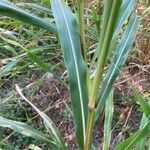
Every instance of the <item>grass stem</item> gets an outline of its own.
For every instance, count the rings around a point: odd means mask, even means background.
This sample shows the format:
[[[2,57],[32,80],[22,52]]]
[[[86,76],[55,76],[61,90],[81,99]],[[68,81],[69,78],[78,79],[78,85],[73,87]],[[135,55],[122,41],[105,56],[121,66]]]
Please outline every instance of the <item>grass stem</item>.
[[[100,85],[102,78],[104,67],[106,63],[108,58],[108,54],[109,48],[113,34],[119,11],[119,10],[121,6],[121,0],[113,0],[113,1],[107,26],[105,35],[100,52],[98,59],[98,63],[96,73],[96,75],[94,79],[90,94],[88,107],[89,111],[88,117],[89,117],[87,121],[87,125],[86,140],[85,144],[86,143],[85,147],[86,147],[91,144],[88,142],[90,142],[89,138],[91,137],[92,132],[89,131],[93,130],[91,128],[93,125],[95,121],[92,119],[94,118],[92,114],[95,109],[96,100],[98,93]],[[107,5],[107,3],[104,4]],[[108,2],[107,0],[106,2]],[[91,121],[92,120],[94,121]]]

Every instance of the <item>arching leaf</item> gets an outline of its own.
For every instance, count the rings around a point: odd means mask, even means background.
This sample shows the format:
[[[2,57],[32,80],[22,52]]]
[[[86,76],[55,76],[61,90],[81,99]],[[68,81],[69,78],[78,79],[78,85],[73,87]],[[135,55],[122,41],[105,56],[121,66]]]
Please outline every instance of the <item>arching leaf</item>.
[[[51,3],[52,7],[52,11],[55,19],[59,35],[59,37],[61,45],[63,52],[65,64],[66,65],[69,77],[70,88],[72,103],[73,114],[77,137],[80,149],[83,149],[85,138],[86,116],[87,104],[88,102],[86,84],[86,70],[84,62],[82,57],[81,50],[80,38],[79,34],[78,27],[75,16],[74,15],[71,11],[65,4],[63,0],[52,0]]]

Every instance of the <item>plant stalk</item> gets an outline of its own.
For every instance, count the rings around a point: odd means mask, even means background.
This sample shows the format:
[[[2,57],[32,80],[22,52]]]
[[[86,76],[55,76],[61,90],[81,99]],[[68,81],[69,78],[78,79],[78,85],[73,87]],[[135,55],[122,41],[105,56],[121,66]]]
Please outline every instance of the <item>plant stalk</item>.
[[[111,40],[115,26],[115,21],[118,19],[116,19],[118,15],[117,16],[118,12],[118,11],[115,10],[121,8],[118,6],[121,6],[121,0],[114,0],[112,4],[112,8],[110,13],[110,17],[109,18],[107,27],[104,39],[102,44],[101,53],[99,55],[98,59],[98,63],[96,73],[96,75],[93,82],[91,93],[90,97],[89,106],[90,109],[94,109],[95,108],[95,104],[99,88],[101,80],[102,80],[102,78],[104,67],[106,63],[108,56],[109,48]]]
[[[95,125],[91,122],[93,122],[95,117],[94,118],[95,114],[95,111],[88,110],[88,115],[87,122],[90,122],[87,124],[86,133],[86,140],[84,146],[84,150],[88,150],[91,144],[91,134],[93,131],[93,125]]]
[[[120,0],[114,0],[112,4],[112,5],[109,18],[107,27],[104,39],[102,44],[101,51],[100,49],[101,53],[99,55],[98,60],[98,64],[96,72],[96,75],[94,79],[91,91],[88,107],[89,111],[88,112],[88,117],[89,119],[87,121],[86,140],[85,144],[86,142],[85,148],[87,148],[90,143],[91,139],[92,131],[91,127],[92,127],[95,121],[94,120],[94,115],[92,115],[95,109],[96,98],[97,98],[99,88],[102,78],[104,67],[107,61],[108,56],[109,48],[111,41],[112,36],[113,34],[119,11],[121,4],[122,1]],[[105,3],[106,5],[108,4],[106,3]],[[87,149],[86,149],[84,150],[89,150]],[[91,121],[92,120],[94,121]]]

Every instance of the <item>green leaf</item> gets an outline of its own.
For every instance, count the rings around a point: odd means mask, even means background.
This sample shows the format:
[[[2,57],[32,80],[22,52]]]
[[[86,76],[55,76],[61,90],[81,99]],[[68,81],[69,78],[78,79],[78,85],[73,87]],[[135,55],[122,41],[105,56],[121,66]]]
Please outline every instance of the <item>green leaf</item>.
[[[134,14],[131,19],[126,30],[125,31],[123,38],[118,47],[115,53],[111,63],[108,70],[106,74],[103,82],[102,83],[101,89],[97,99],[97,108],[96,119],[97,119],[104,107],[106,102],[106,100],[118,75],[124,64],[129,52],[130,51],[135,38],[135,37],[139,22],[139,19]]]
[[[31,137],[37,140],[45,142],[50,144],[54,146],[55,144],[56,143],[52,142],[52,140],[40,132],[28,125],[27,124],[15,121],[13,121],[9,119],[4,118],[0,116],[0,126],[5,128],[9,128],[16,131],[16,132],[20,132],[19,133],[29,137]]]
[[[114,150],[131,150],[131,149],[134,145],[145,137],[150,134],[150,119],[148,119],[148,120],[144,127],[143,128],[132,135],[130,137],[119,144],[118,144]]]
[[[27,52],[27,56],[34,62],[38,65],[44,70],[51,73],[53,69],[57,67],[59,64],[58,62],[57,64],[52,66],[47,64],[48,63],[46,63],[36,55],[30,51],[28,49]],[[33,51],[37,50],[39,49],[33,49],[35,50]],[[45,48],[47,47],[43,47],[43,49]],[[59,77],[58,80],[60,80]],[[42,48],[38,48],[40,49]]]
[[[139,141],[136,145],[136,150],[144,150],[147,142],[147,137],[144,137],[143,139]],[[141,130],[146,124],[148,120],[144,113],[143,114],[141,121],[140,128]]]
[[[0,3],[0,15],[4,15],[18,20],[24,22],[38,27],[43,28],[53,33],[57,33],[56,27],[51,23],[50,23],[39,17],[29,13],[13,4],[8,1],[4,0],[1,0]]]
[[[150,105],[148,103],[140,93],[132,86],[132,88],[134,95],[136,99],[139,103],[142,109],[146,116],[147,117],[149,117],[150,115]]]
[[[33,104],[22,94],[21,90],[18,85],[15,85],[16,89],[18,93],[26,102],[30,104],[33,108],[39,115],[43,120],[51,136],[52,138],[53,136],[53,140],[56,144],[56,147],[59,149],[64,150],[65,148],[63,139],[61,135],[61,134],[58,129],[55,125],[53,121],[43,112],[42,112]]]
[[[10,72],[10,70],[11,72],[16,65],[17,65],[18,61],[17,60],[13,60],[9,62],[7,64],[1,68],[0,69],[0,78],[2,78],[4,76],[8,75]]]
[[[117,21],[117,25],[116,27],[112,38],[110,50],[112,50],[114,48],[117,41],[117,38],[123,25],[124,25],[130,15],[134,8],[136,3],[136,0],[131,0],[133,1],[129,0],[124,0],[121,8],[120,11],[119,17]]]
[[[101,16],[100,16],[98,11],[97,13],[97,8],[94,7],[94,5],[91,9],[92,17],[90,17],[94,20],[96,27],[98,35],[100,34],[100,28],[101,20]]]
[[[106,28],[107,30],[108,23],[110,16],[111,11],[113,3],[113,1],[111,0],[105,0],[104,5],[105,3],[104,8],[103,18],[102,25],[102,29],[100,35],[100,41],[101,39],[100,46],[102,44],[106,33]]]
[[[33,53],[29,51],[28,50],[27,55],[31,60],[37,64],[43,69],[48,72],[51,72],[51,70],[49,66],[47,66],[49,65],[45,63],[38,57]]]
[[[122,27],[125,23],[133,10],[136,3],[136,0],[123,0],[122,7],[121,5],[119,16],[116,24],[115,31],[114,31],[110,46],[109,51],[110,51],[115,47],[117,39],[118,36]],[[101,39],[102,41],[100,43],[104,40],[102,40],[104,36],[104,31],[106,30],[107,23],[107,19],[103,18],[106,20],[103,21],[102,28]],[[98,48],[97,48],[92,61],[94,61],[91,63],[94,63],[97,57],[99,52],[98,51],[99,48]],[[111,6],[107,6],[108,8]],[[99,46],[100,48],[101,44]],[[108,16],[108,11],[107,14]],[[105,27],[105,30],[104,29]]]
[[[59,37],[61,45],[63,52],[65,64],[66,65],[69,77],[70,89],[71,93],[72,105],[74,122],[76,130],[77,137],[80,149],[83,149],[84,145],[85,137],[85,129],[86,125],[85,121],[87,116],[87,111],[86,113],[88,100],[87,96],[86,81],[86,69],[81,52],[81,46],[79,32],[78,27],[75,16],[74,15],[71,11],[65,4],[63,0],[52,0],[51,2],[52,8],[52,12],[53,12],[57,27],[59,33]]]
[[[109,150],[111,137],[111,129],[113,114],[114,110],[113,99],[113,92],[110,92],[110,93],[106,102],[105,112],[105,116],[104,129],[104,137],[103,146],[103,150]]]
[[[36,3],[28,3],[22,2],[24,3],[19,3],[15,4],[18,6],[22,6],[29,7],[31,9],[40,11],[46,13],[50,15],[52,15],[52,13],[50,9],[49,10],[49,6],[48,8],[41,5],[39,5]]]
[[[86,132],[86,136],[85,149],[89,149],[87,148],[90,147],[90,143],[92,139],[91,138],[92,132],[92,128],[95,122],[96,102],[97,96],[99,92],[99,87],[101,83],[104,69],[106,63],[108,59],[108,51],[110,46],[110,42],[112,39],[113,34],[116,24],[116,23],[120,9],[122,2],[122,0],[116,0],[112,2],[111,10],[107,10],[110,11],[110,15],[107,16],[109,16],[108,19],[107,27],[105,32],[104,39],[100,39],[99,44],[100,45],[99,48],[100,48],[99,51],[100,52],[98,58],[98,62],[96,70],[96,74],[94,78],[89,96],[88,113],[87,128]],[[109,5],[110,0],[106,0],[105,2],[105,6]],[[107,7],[104,8],[108,9]],[[105,31],[105,28],[104,29]]]
[[[103,63],[106,63],[108,55],[108,51],[110,44],[111,39],[112,41],[113,34],[115,30],[115,28],[117,24],[117,20],[119,16],[121,4],[122,4],[122,0],[114,0],[116,1],[108,0],[104,0],[106,1],[105,6],[106,6],[106,10],[107,12],[105,17],[105,10],[104,13],[104,21],[106,17],[106,23],[104,23],[104,25],[102,29],[102,36],[100,40],[99,44],[101,48],[97,51],[99,51],[98,60],[100,59],[99,56],[101,56],[104,52],[106,53],[103,61],[105,62]],[[109,6],[110,4],[110,8],[107,8],[107,4]]]
[[[96,72],[92,86],[89,101],[89,105],[91,108],[93,104],[95,108],[95,104],[99,89],[100,84],[101,82],[104,69],[105,66],[108,59],[109,50],[110,44],[110,40],[111,42],[113,34],[116,24],[116,23],[118,16],[122,1],[123,0],[115,0],[117,1],[113,1],[111,10],[109,18],[108,23],[105,34],[104,39],[100,39],[99,44],[100,46],[98,58],[98,62],[96,70]],[[108,5],[108,0],[106,0],[107,4],[106,2],[105,5]],[[107,6],[106,8],[108,9]],[[105,28],[104,29],[105,31]]]
[[[131,0],[133,1],[129,0],[123,0],[123,3],[120,9],[120,12],[119,17],[117,23],[117,24],[113,37],[117,37],[120,31],[120,30],[123,25],[127,20],[134,8],[136,3],[136,0]]]

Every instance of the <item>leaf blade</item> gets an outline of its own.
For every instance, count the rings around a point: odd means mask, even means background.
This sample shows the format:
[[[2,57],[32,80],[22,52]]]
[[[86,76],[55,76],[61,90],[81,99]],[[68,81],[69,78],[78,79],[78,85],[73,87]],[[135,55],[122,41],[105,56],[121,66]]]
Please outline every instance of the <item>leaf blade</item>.
[[[144,137],[143,139],[139,141],[136,145],[136,149],[139,150],[140,150],[144,149],[147,141],[147,137]],[[142,129],[144,127],[148,120],[145,114],[143,112],[143,114],[140,125],[140,129]]]
[[[131,0],[133,1],[128,0],[124,0],[122,5],[120,9],[120,13],[117,21],[117,25],[113,34],[113,35],[110,46],[109,51],[113,49],[116,44],[116,41],[122,27],[125,22],[130,15],[136,3],[136,0]],[[98,48],[99,50],[100,44],[99,46],[96,50],[95,54],[94,54],[92,62],[92,67],[97,57],[100,52],[98,52]],[[104,27],[106,28],[107,23],[104,24],[104,22],[102,26],[106,26]],[[101,35],[101,39],[104,35],[103,34],[105,33],[102,33]],[[102,28],[103,29],[102,32],[104,32],[104,29]]]
[[[139,103],[143,111],[147,118],[148,117],[150,116],[150,106],[148,102],[146,102],[146,101],[142,95],[136,90],[137,89],[132,86],[132,88],[134,95],[136,99]]]
[[[99,95],[97,99],[97,108],[96,119],[97,119],[103,108],[105,104],[107,98],[115,80],[118,75],[120,70],[123,66],[129,52],[132,46],[133,42],[135,38],[135,33],[137,30],[139,22],[139,19],[135,16],[133,16],[129,23],[127,30],[126,28],[125,34],[123,39],[119,45],[115,53],[111,63],[105,77],[103,82],[102,83],[101,90]]]
[[[51,70],[48,64],[45,63],[38,57],[33,53],[29,51],[27,51],[27,55],[31,60],[37,64],[43,69],[48,72],[51,72]]]
[[[42,112],[33,104],[22,94],[21,90],[17,84],[15,86],[18,93],[28,104],[29,102],[29,106],[30,104],[33,108],[39,115],[43,120],[46,126],[49,130],[47,130],[51,132],[49,132],[51,136],[51,138],[52,136],[55,143],[56,143],[56,147],[59,149],[65,150],[64,149],[65,147],[64,142],[60,133],[58,129],[55,125],[53,121],[43,112]]]
[[[21,21],[27,23],[38,27],[43,28],[53,33],[57,33],[56,27],[51,23],[48,22],[41,18],[29,13],[13,4],[8,1],[2,0],[0,2],[0,15],[5,15],[10,17]]]
[[[114,150],[129,150],[138,142],[145,137],[150,133],[150,120],[149,118],[146,124],[143,128],[144,129],[142,129],[138,131],[132,135],[130,137],[119,144],[118,144]]]
[[[31,137],[37,140],[39,140],[55,145],[55,143],[54,143],[43,134],[30,126],[24,123],[19,122],[4,118],[0,116],[0,125],[1,127],[5,127],[5,128],[7,127],[26,136]]]
[[[85,80],[86,72],[85,65],[82,57],[81,50],[81,46],[79,33],[77,23],[75,17],[68,7],[65,5],[64,1],[60,0],[52,0],[51,4],[52,6],[52,12],[53,12],[56,23],[58,29],[59,35],[60,40],[63,51],[64,58],[65,64],[67,68],[68,74],[69,75],[70,87],[72,103],[74,122],[77,133],[77,137],[79,144],[80,148],[83,149],[84,142],[85,138],[85,130],[86,122],[85,124],[87,102],[88,102],[87,98],[86,79]]]
[[[111,137],[111,129],[113,114],[114,110],[113,99],[113,91],[111,91],[107,101],[106,100],[105,115],[104,130],[104,137],[103,146],[103,150],[109,150]]]

